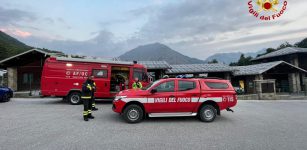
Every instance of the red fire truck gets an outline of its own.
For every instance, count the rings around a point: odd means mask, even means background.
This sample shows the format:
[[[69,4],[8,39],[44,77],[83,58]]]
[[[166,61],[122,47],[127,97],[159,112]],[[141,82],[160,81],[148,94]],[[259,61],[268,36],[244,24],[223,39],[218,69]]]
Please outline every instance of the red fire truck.
[[[235,91],[231,84],[228,80],[216,79],[192,79],[170,78],[168,79],[162,79],[154,82],[141,90],[133,90],[133,89],[121,91],[116,97],[113,102],[113,111],[122,115],[125,120],[130,123],[136,123],[141,121],[145,116],[154,117],[191,116],[198,116],[202,122],[210,122],[214,120],[217,114],[218,116],[222,110],[233,111],[229,109],[237,104],[237,96]]]
[[[139,77],[138,78],[144,86],[149,85],[150,79],[147,73],[147,69],[142,65],[136,63],[138,62],[132,62],[110,61],[90,59],[71,58],[63,57],[52,57],[47,59],[46,60],[43,69],[41,81],[41,95],[45,97],[48,96],[62,97],[68,100],[73,105],[81,103],[81,89],[82,83],[86,80],[88,76],[93,75],[97,87],[95,95],[96,98],[114,98],[119,91],[131,88],[135,77]]]

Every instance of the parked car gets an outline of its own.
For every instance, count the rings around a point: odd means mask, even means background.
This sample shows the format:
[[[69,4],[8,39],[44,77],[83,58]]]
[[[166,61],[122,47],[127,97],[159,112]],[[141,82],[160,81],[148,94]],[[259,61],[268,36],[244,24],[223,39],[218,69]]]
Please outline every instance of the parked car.
[[[170,78],[168,79],[161,79],[152,83],[152,84],[141,90],[126,90],[119,92],[113,102],[113,111],[122,115],[128,123],[136,123],[141,121],[146,116],[151,117],[196,116],[203,122],[211,122],[215,119],[216,115],[220,115],[221,110],[233,111],[230,109],[237,104],[237,96],[235,91],[231,84],[228,80],[212,79],[186,79]]]
[[[13,97],[13,93],[12,89],[11,89],[7,87],[0,86],[0,102],[8,102],[10,99],[11,98]]]

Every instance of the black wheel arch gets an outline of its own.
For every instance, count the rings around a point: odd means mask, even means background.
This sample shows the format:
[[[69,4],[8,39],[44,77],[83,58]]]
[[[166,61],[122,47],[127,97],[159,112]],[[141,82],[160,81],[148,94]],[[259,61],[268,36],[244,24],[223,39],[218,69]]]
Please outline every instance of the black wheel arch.
[[[66,96],[67,98],[71,93],[75,92],[79,92],[81,95],[81,90],[79,89],[71,89]]]
[[[77,89],[73,89],[69,91],[66,97],[68,98],[62,98],[66,100],[64,101],[66,101],[73,105],[78,105],[82,103],[81,94],[81,90]],[[80,94],[80,101],[77,103],[72,103],[70,99],[70,95],[73,93],[77,93]]]
[[[210,105],[214,107],[217,111],[217,115],[220,115],[220,109],[218,104],[216,104],[218,103],[212,100],[208,100],[208,101],[203,102],[198,109],[197,113],[198,112],[199,114],[200,109],[205,105]]]
[[[137,101],[131,101],[127,103],[126,103],[121,112],[122,113],[123,113],[127,106],[134,104],[140,106],[142,108],[144,115],[146,115],[145,108],[143,104]]]

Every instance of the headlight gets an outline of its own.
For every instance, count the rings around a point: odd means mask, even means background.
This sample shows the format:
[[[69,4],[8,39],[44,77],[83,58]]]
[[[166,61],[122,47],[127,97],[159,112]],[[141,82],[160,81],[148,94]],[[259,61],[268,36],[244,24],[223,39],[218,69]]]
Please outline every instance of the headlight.
[[[116,96],[114,100],[115,101],[117,101],[127,97],[128,96]]]

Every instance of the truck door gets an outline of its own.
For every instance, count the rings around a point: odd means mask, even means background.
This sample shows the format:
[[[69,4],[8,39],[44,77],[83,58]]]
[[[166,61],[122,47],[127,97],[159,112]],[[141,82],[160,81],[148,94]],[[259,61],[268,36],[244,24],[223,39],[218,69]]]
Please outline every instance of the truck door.
[[[174,112],[174,108],[176,96],[175,87],[175,82],[174,80],[171,80],[163,82],[160,83],[151,90],[155,90],[155,92],[148,96],[148,112],[153,113],[161,113]]]
[[[175,108],[176,112],[193,112],[194,109],[197,104],[198,101],[200,96],[200,89],[199,82],[197,81],[186,80],[182,79],[184,80],[178,80],[178,90],[176,98],[176,103]]]
[[[107,68],[105,69],[93,69],[92,72],[93,77],[94,75],[94,80],[96,84],[96,88],[95,97],[101,98],[105,97],[109,97],[110,93],[109,91],[110,87],[109,81],[110,83],[110,81],[108,77],[108,70]]]

